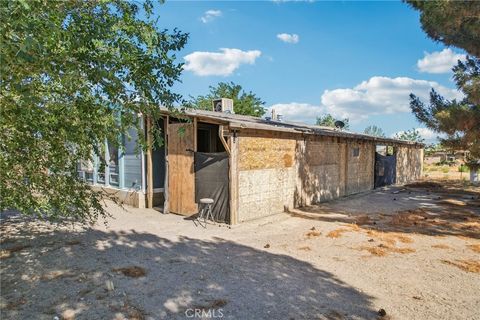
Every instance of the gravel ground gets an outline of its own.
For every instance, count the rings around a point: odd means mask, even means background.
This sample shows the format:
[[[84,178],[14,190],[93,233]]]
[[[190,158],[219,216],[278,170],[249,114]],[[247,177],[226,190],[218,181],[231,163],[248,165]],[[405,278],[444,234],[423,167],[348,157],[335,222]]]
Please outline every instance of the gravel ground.
[[[204,318],[251,319],[480,319],[480,205],[478,188],[463,189],[457,184],[450,182],[439,185],[422,184],[399,188],[388,188],[282,214],[233,227],[210,225],[206,228],[196,226],[193,221],[174,215],[163,215],[153,210],[129,208],[125,210],[111,204],[107,207],[113,217],[90,228],[78,226],[61,226],[25,219],[13,213],[1,213],[1,319],[192,319],[203,314]],[[382,317],[377,313],[382,308],[387,314]]]

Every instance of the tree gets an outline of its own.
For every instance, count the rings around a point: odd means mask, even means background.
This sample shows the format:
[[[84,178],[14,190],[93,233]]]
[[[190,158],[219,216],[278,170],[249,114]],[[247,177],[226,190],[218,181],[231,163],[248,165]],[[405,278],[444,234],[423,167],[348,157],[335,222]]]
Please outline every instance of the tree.
[[[319,126],[323,126],[335,128],[335,122],[339,120],[337,119],[336,119],[330,114],[325,114],[316,118],[316,125]],[[346,130],[350,129],[349,128],[349,120],[350,119],[346,118],[342,120],[341,120],[345,125],[343,129]]]
[[[414,128],[413,128],[410,130],[404,131],[396,133],[394,137],[396,139],[410,141],[422,143],[426,140],[422,138],[420,132]]]
[[[471,151],[467,163],[473,173],[480,167],[480,37],[480,2],[472,1],[406,1],[414,8],[421,11],[421,21],[423,30],[433,39],[450,46],[455,46],[465,50],[472,56],[468,57],[465,62],[459,61],[453,69],[455,82],[458,89],[464,93],[465,97],[460,101],[445,99],[432,89],[429,104],[424,104],[419,98],[412,94],[410,96],[410,106],[417,119],[431,129],[437,132],[446,134],[447,138],[441,140],[442,145],[450,149],[461,149]],[[475,178],[471,175],[472,183]]]
[[[371,125],[366,128],[365,127],[364,133],[370,135],[378,137],[386,137],[385,133],[384,132],[381,128],[374,125]]]
[[[92,160],[92,150],[97,150],[107,141],[120,147],[119,138],[128,128],[137,127],[141,145],[145,147],[144,131],[140,127],[139,115],[158,119],[160,104],[170,107],[182,98],[170,90],[171,86],[178,80],[182,70],[182,64],[176,62],[175,53],[185,45],[188,35],[175,29],[171,32],[157,29],[151,0],[138,3],[125,0],[105,1],[72,1],[20,0],[16,1],[2,1],[0,5],[2,42],[0,54],[1,91],[0,99],[0,210],[15,208],[26,214],[52,219],[69,218],[89,223],[106,214],[101,204],[101,193],[93,190],[77,177],[77,162]],[[152,131],[157,138],[157,130]]]
[[[263,101],[252,92],[245,92],[241,86],[232,82],[228,83],[224,82],[219,82],[216,87],[212,86],[209,87],[210,91],[207,95],[195,97],[191,97],[187,104],[188,107],[196,109],[207,110],[212,110],[212,100],[218,98],[229,98],[233,100],[234,111],[236,114],[247,115],[258,117],[260,117],[264,115],[266,111],[264,107],[265,102]]]
[[[449,46],[454,46],[462,48],[472,55],[480,57],[480,1],[435,1],[413,0],[405,1],[412,7],[420,12],[420,20],[422,28],[427,35],[434,40],[445,44]]]

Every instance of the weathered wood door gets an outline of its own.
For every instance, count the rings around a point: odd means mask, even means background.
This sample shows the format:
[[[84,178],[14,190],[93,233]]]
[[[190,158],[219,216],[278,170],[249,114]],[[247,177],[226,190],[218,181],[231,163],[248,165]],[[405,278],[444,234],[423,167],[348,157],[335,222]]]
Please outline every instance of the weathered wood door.
[[[168,125],[168,159],[169,163],[168,174],[168,183],[169,209],[171,212],[188,216],[197,213],[197,205],[195,202],[195,192],[194,155],[192,151],[194,148],[194,129],[192,123],[174,123]]]

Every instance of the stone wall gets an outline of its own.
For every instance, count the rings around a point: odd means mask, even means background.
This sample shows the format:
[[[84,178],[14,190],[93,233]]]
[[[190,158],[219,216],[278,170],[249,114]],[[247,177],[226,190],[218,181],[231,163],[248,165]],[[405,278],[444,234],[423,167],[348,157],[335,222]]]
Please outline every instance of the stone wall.
[[[414,147],[400,146],[396,148],[397,163],[396,164],[396,184],[403,184],[417,180],[421,177],[423,169],[423,149]]]

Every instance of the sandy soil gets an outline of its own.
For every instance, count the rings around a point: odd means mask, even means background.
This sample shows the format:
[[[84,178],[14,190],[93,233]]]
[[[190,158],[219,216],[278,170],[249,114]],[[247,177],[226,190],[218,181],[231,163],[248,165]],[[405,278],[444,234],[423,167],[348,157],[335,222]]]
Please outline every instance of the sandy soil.
[[[437,184],[426,183],[403,187],[394,187],[354,196],[244,224],[230,229],[226,226],[210,225],[205,229],[179,216],[161,214],[153,210],[123,209],[108,205],[113,218],[92,228],[53,225],[25,219],[13,214],[2,214],[1,231],[1,319],[191,319],[192,310],[202,310],[213,318],[242,319],[480,319],[480,188],[462,189],[460,184],[450,181]],[[377,312],[383,308],[387,315],[382,317]]]

